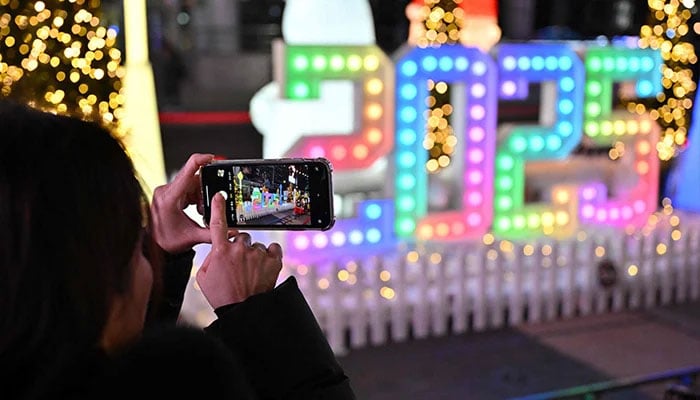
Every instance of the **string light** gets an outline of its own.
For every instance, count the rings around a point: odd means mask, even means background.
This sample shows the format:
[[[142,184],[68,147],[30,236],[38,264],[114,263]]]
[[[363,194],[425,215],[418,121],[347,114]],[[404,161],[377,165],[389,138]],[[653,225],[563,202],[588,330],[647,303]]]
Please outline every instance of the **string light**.
[[[115,29],[101,26],[100,11],[100,0],[58,0],[28,1],[0,0],[0,5],[5,11],[0,12],[0,94],[46,111],[74,116],[95,121],[117,132],[117,122],[123,111],[122,79],[125,71],[121,63],[122,52],[115,47],[118,33]]]
[[[446,82],[435,82],[430,80],[427,85],[430,92],[426,102],[431,111],[429,111],[426,133],[423,144],[429,155],[426,165],[427,170],[432,173],[436,172],[450,164],[452,154],[457,143],[457,139],[450,123],[450,117],[453,111],[450,101],[450,88]],[[459,42],[460,32],[464,24],[464,11],[459,5],[463,0],[426,0],[420,10],[420,14],[424,22],[419,36],[415,45],[421,47],[437,47],[447,44],[455,44]]]
[[[664,91],[656,97],[658,106],[650,111],[650,115],[657,120],[662,129],[662,133],[657,148],[660,159],[665,161],[673,158],[686,143],[690,117],[689,111],[693,105],[693,100],[696,84],[693,79],[693,73],[689,65],[697,63],[697,57],[693,45],[686,40],[686,36],[691,33],[688,22],[692,15],[688,2],[682,2],[678,0],[648,0],[651,17],[650,24],[642,26],[640,32],[639,47],[644,48],[660,49],[664,64],[662,68],[663,77],[662,82]],[[645,112],[645,107],[635,103],[630,103],[627,109],[641,114]]]

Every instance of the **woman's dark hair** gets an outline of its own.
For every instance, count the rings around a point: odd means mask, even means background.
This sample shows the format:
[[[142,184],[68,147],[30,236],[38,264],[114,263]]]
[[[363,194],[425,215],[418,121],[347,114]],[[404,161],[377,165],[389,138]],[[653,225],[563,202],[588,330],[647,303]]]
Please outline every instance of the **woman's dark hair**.
[[[94,123],[39,111],[26,106],[0,100],[0,363],[10,360],[50,360],[57,349],[67,343],[79,346],[97,346],[108,316],[111,296],[129,291],[132,274],[130,260],[147,217],[145,210],[146,199],[125,148],[104,128]]]

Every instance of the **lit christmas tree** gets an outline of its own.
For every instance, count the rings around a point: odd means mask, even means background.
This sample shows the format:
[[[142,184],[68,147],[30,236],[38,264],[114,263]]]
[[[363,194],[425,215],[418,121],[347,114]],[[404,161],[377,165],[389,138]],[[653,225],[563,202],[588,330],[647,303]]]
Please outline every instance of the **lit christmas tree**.
[[[678,154],[678,148],[683,148],[686,144],[688,130],[696,87],[692,65],[698,61],[693,45],[688,37],[694,34],[689,22],[692,16],[691,10],[695,2],[686,0],[647,0],[651,14],[651,23],[641,28],[639,45],[643,48],[659,49],[664,60],[662,83],[665,91],[657,96],[657,103],[649,106],[655,108],[650,111],[650,115],[657,120],[662,128],[662,136],[657,148],[661,160],[669,160]],[[642,114],[645,110],[644,104],[630,103],[627,108]]]
[[[428,117],[427,132],[423,142],[425,149],[429,151],[429,157],[426,166],[429,172],[436,172],[450,164],[451,156],[457,141],[450,123],[450,117],[453,111],[450,101],[450,88],[446,82],[435,82],[429,79],[428,86],[431,95],[425,100],[430,109]],[[458,43],[463,22],[463,11],[459,6],[460,0],[426,0],[420,5],[415,5],[406,12],[417,15],[413,19],[423,22],[418,26],[412,26],[413,34],[409,41],[420,47],[438,46]]]
[[[98,122],[110,128],[115,128],[123,110],[122,80],[125,70],[121,64],[122,54],[116,46],[117,31],[103,26],[100,19],[101,13],[100,0],[54,0],[34,1],[0,0],[0,90],[3,95],[41,109],[61,114],[76,116]]]

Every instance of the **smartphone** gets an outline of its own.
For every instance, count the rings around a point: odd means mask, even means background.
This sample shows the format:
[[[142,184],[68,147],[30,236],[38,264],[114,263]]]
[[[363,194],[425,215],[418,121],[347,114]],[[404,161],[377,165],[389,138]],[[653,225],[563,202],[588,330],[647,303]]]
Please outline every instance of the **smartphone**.
[[[335,216],[333,206],[332,168],[329,161],[323,158],[312,159],[300,158],[273,159],[217,160],[200,168],[204,222],[208,226],[211,214],[211,200],[216,193],[223,191],[226,199],[226,214],[228,227],[244,229],[277,230],[328,230],[335,224]]]

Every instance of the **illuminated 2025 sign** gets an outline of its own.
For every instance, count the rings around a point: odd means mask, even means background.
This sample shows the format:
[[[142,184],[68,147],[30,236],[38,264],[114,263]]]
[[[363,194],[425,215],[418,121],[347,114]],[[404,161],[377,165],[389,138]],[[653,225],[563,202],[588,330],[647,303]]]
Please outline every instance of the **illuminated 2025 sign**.
[[[566,236],[582,225],[640,226],[657,207],[659,160],[656,154],[658,127],[646,114],[613,110],[615,83],[632,83],[637,98],[653,97],[661,91],[661,56],[654,50],[623,47],[589,47],[582,56],[564,43],[536,44],[500,44],[496,59],[478,49],[457,45],[434,48],[408,48],[393,62],[375,46],[289,46],[285,47],[283,93],[286,98],[299,101],[314,100],[318,95],[321,82],[329,80],[349,80],[361,85],[362,121],[351,134],[303,136],[289,152],[290,156],[327,157],[339,171],[364,168],[384,157],[391,158],[394,183],[393,198],[367,201],[359,205],[357,218],[339,220],[335,228],[327,233],[289,232],[290,253],[314,248],[328,251],[394,243],[398,240],[448,240],[477,238],[490,231],[505,237],[548,235]],[[462,89],[465,105],[453,112],[455,134],[463,147],[464,158],[460,175],[463,191],[461,209],[437,213],[428,212],[427,153],[422,143],[426,127],[428,80],[442,81]],[[567,159],[585,138],[601,146],[624,143],[623,172],[629,185],[611,188],[600,179],[571,182],[567,179],[553,186],[545,201],[527,204],[525,193],[525,170],[528,163]],[[497,100],[526,99],[531,84],[548,84],[555,95],[543,102],[542,124],[497,126]]]

